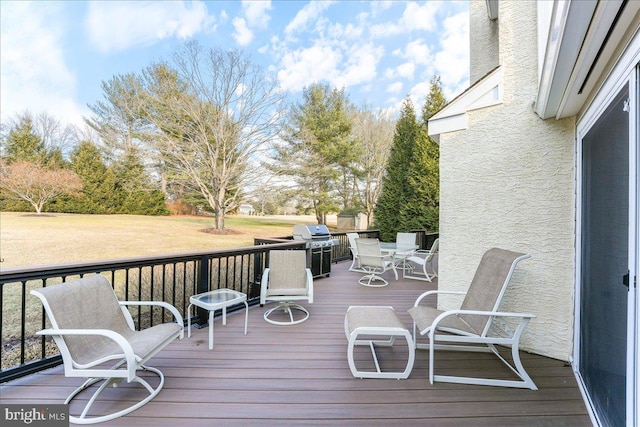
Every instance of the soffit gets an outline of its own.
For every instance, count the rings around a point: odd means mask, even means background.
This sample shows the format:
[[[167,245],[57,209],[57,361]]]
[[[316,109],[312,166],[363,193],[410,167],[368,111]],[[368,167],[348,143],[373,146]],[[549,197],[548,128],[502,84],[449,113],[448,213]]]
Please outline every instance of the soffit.
[[[611,69],[633,35],[638,31],[637,24],[640,13],[640,2],[631,0],[587,1],[574,1],[568,2],[554,2],[553,11],[535,110],[540,117],[545,119],[554,117],[558,119],[577,115],[601,83],[604,77]]]
[[[467,112],[478,109],[502,103],[502,94],[503,68],[498,66],[457,97],[450,102],[442,109],[428,120],[428,132],[430,136],[435,137],[440,134],[460,130],[466,129],[468,125]]]

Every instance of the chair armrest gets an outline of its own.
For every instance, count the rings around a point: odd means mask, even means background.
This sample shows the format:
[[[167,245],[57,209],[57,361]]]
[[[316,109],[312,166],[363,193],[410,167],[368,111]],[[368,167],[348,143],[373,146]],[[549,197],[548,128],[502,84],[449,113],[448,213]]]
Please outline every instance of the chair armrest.
[[[100,329],[59,329],[52,328],[42,330],[36,333],[37,335],[58,337],[71,336],[103,336],[112,340],[120,346],[127,363],[127,379],[129,383],[135,379],[137,366],[140,359],[134,352],[130,343],[120,334],[112,330]],[[73,364],[83,369],[100,364],[114,357],[110,357],[96,360],[86,366],[75,362],[67,349],[67,356],[72,360]]]
[[[526,313],[516,313],[492,311],[466,310],[449,310],[437,316],[430,327],[424,330],[429,332],[430,339],[433,339],[439,323],[444,319],[450,316],[459,315],[493,316],[494,317],[515,317],[528,320],[536,317],[535,315]]]
[[[426,257],[432,254],[430,250],[423,249],[419,249],[415,251],[412,253],[421,257],[427,258]]]
[[[172,305],[168,303],[161,301],[119,301],[120,306],[127,306],[131,305],[138,306],[158,306],[166,309],[172,313],[176,321],[179,325],[184,326],[184,320],[182,316],[176,308]],[[180,339],[183,339],[184,332],[181,332]]]
[[[417,307],[423,299],[431,295],[443,294],[460,295],[466,295],[466,292],[456,291],[433,290],[432,290],[431,291],[427,291],[420,295],[416,300],[414,304]]]
[[[265,268],[262,275],[261,282],[260,303],[261,307],[265,304],[266,300],[266,295],[268,284],[270,268]]]

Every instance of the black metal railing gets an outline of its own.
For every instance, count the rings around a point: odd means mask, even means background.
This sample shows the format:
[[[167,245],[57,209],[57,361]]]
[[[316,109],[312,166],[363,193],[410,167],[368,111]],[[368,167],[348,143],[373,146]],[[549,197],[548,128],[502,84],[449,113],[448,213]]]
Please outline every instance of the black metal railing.
[[[61,360],[56,347],[49,338],[37,336],[36,332],[47,327],[47,320],[40,301],[28,294],[31,290],[94,274],[102,274],[110,280],[119,299],[137,301],[148,300],[169,302],[185,316],[191,295],[225,287],[247,293],[249,304],[259,302],[261,276],[266,262],[265,252],[271,249],[297,249],[305,247],[302,242],[289,241],[260,246],[211,251],[55,266],[0,271],[0,359],[1,363],[0,383],[59,364]],[[131,309],[136,327],[147,327],[170,319],[169,313],[156,307],[145,306]],[[199,309],[192,320],[196,323],[207,323],[207,313]]]
[[[47,327],[48,320],[39,300],[28,294],[30,290],[44,287],[94,274],[101,274],[108,278],[120,300],[139,301],[148,300],[169,302],[185,316],[191,295],[217,289],[228,288],[247,293],[249,305],[259,303],[261,277],[268,260],[268,251],[272,249],[300,249],[305,247],[305,242],[292,240],[292,235],[279,238],[254,238],[254,246],[239,248],[85,263],[6,270],[0,272],[0,384],[60,364],[61,358],[51,338],[39,337],[36,332]],[[170,315],[160,308],[145,306],[130,309],[137,327],[147,327],[171,319]],[[333,232],[331,238],[338,239],[338,244],[332,247],[332,261],[336,262],[352,259],[346,232]],[[420,249],[428,249],[439,234],[418,230],[410,230],[417,233]],[[208,313],[199,309],[191,321],[197,324],[206,324]],[[379,237],[379,230],[356,231],[363,237]]]
[[[435,240],[439,238],[439,232],[429,232],[425,230],[421,229],[415,229],[409,231],[417,234],[417,242],[419,249],[424,250],[430,250]]]

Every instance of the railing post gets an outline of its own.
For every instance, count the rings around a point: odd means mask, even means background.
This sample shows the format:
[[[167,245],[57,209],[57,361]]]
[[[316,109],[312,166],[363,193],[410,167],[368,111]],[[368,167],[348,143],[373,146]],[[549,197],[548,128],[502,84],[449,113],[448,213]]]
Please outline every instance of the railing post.
[[[209,291],[210,278],[209,271],[209,256],[202,256],[199,261],[198,275],[197,286],[196,294],[204,293]],[[202,308],[196,307],[197,319],[196,323],[199,325],[206,326],[208,319],[208,311]]]

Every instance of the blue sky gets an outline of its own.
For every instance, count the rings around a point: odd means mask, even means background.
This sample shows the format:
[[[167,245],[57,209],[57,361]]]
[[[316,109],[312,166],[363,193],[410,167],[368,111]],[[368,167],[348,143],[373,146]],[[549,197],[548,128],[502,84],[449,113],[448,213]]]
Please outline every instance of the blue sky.
[[[428,1],[424,2],[388,1],[373,2],[365,1],[187,1],[1,1],[0,3],[1,28],[0,65],[0,113],[2,122],[27,109],[34,113],[45,111],[64,122],[79,124],[91,113],[86,106],[102,99],[101,82],[111,79],[114,75],[140,71],[153,61],[166,58],[186,41],[197,39],[203,46],[243,50],[255,62],[277,76],[281,86],[293,101],[300,99],[302,89],[315,81],[327,81],[337,87],[344,87],[353,103],[397,112],[404,97],[410,96],[419,110],[424,102],[430,78],[440,74],[447,99],[451,99],[467,87],[469,63],[468,6],[466,1]]]

